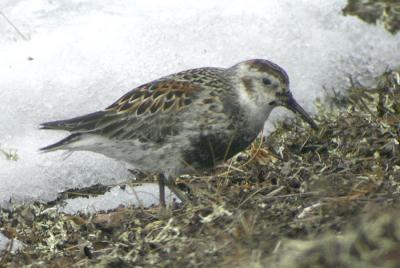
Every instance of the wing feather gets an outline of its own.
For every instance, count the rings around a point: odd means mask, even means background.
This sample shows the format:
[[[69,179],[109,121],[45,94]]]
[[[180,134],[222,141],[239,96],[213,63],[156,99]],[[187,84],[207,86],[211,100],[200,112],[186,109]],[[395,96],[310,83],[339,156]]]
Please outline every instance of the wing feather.
[[[171,120],[176,120],[178,114],[192,103],[197,94],[202,88],[189,82],[170,79],[162,79],[137,87],[124,95],[104,110],[70,119],[44,123],[40,126],[45,129],[51,129],[66,130],[75,133],[85,133],[96,134],[107,137],[111,139],[130,139],[134,138],[145,139],[149,139],[155,142],[159,141],[166,135],[175,133],[177,131],[171,128],[172,123]],[[156,128],[153,126],[157,124]]]

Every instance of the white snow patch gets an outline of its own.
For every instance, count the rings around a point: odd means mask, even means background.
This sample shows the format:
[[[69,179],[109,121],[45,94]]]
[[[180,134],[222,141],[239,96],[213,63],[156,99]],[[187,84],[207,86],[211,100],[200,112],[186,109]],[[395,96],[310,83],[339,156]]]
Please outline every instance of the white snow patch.
[[[346,0],[271,0],[267,1],[251,0],[192,1],[176,0],[169,1],[87,0],[1,0],[0,5],[0,39],[0,147],[18,149],[19,161],[9,161],[0,152],[0,207],[10,200],[16,202],[31,200],[49,201],[55,198],[59,192],[70,188],[85,187],[96,183],[109,184],[118,183],[132,177],[123,164],[93,153],[77,152],[63,162],[62,153],[39,154],[37,149],[65,137],[66,133],[38,130],[39,123],[59,119],[64,119],[103,109],[129,90],[153,79],[185,69],[205,66],[228,67],[241,61],[253,58],[264,58],[274,61],[286,69],[290,77],[294,95],[306,110],[312,110],[315,97],[324,94],[322,86],[344,88],[347,83],[343,75],[348,74],[364,82],[368,82],[388,67],[396,66],[400,61],[400,35],[392,35],[379,26],[367,24],[354,17],[342,17],[341,10],[346,4]],[[283,111],[276,109],[274,113],[275,119]]]
[[[121,205],[126,206],[131,206],[129,205],[148,207],[159,204],[158,184],[149,183],[145,183],[141,185],[133,187],[126,186],[126,188],[122,190],[120,186],[114,187],[103,195],[86,198],[82,197],[66,200],[66,205],[57,209],[61,212],[72,214],[79,212],[86,213],[93,213],[101,211],[105,211],[114,209]],[[169,205],[176,200],[176,202],[180,202],[178,198],[166,187],[166,204]]]
[[[23,243],[22,242],[18,240],[14,240],[12,241],[0,232],[0,257],[1,257],[4,251],[10,251],[13,253],[17,251],[23,247]]]

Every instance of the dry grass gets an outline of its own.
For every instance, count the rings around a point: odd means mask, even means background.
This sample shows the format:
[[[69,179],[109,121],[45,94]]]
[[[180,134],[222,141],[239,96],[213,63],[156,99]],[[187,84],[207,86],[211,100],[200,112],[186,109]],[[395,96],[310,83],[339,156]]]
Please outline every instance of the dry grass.
[[[400,2],[397,0],[348,0],[348,5],[344,8],[343,13],[346,15],[351,15],[356,16],[366,22],[375,24],[379,24],[383,25],[386,30],[393,34],[395,34],[399,31],[400,27]]]

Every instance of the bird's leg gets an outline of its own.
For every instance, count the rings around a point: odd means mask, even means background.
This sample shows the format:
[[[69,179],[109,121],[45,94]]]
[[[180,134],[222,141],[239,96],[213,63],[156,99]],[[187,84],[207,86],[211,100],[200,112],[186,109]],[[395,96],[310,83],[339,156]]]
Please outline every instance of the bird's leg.
[[[176,187],[175,180],[174,180],[171,178],[167,179],[166,180],[166,184],[169,189],[181,200],[181,202],[185,203],[189,201],[189,200],[186,194],[180,190],[180,189]]]
[[[166,185],[172,193],[173,191],[173,193],[184,203],[188,202],[189,200],[185,193],[184,193],[179,189],[176,187],[174,179],[170,178],[166,178],[164,174],[160,173],[159,176],[159,190],[160,204],[162,207],[166,207],[165,188]]]
[[[161,207],[166,207],[165,194],[165,186],[166,180],[164,174],[160,173],[158,177],[159,181],[159,200]]]

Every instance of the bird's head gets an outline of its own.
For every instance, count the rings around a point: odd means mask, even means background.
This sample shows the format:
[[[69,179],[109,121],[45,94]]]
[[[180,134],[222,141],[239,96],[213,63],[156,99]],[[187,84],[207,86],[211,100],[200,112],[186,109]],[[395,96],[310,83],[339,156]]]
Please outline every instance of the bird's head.
[[[312,128],[317,129],[317,125],[308,114],[296,101],[293,97],[290,91],[288,75],[283,68],[267,60],[259,59],[255,59],[239,63],[229,68],[230,72],[234,73],[235,80],[235,84],[238,85],[239,98],[241,102],[251,107],[252,106],[256,110],[270,112],[274,107],[283,106],[287,108],[295,113],[300,115]]]

